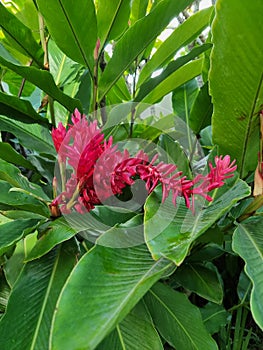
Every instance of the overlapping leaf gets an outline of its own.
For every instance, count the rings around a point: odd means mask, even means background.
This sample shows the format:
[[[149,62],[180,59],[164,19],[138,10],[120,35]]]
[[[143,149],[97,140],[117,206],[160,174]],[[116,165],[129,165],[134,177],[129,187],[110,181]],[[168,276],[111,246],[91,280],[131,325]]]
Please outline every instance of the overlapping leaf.
[[[160,283],[158,283],[145,295],[145,300],[157,328],[164,339],[176,349],[185,350],[199,350],[208,349],[214,350],[218,349],[216,343],[208,333],[203,324],[200,313],[197,307],[191,304],[185,295],[176,291],[171,288]]]
[[[37,0],[37,3],[52,37],[61,50],[69,57],[75,61],[88,67],[91,74],[93,75],[94,57],[93,57],[95,45],[97,40],[97,27],[94,4],[93,0],[79,0],[77,6],[75,2],[71,0],[52,0],[47,7],[46,0]]]
[[[55,309],[56,301],[68,275],[75,264],[76,258],[74,251],[70,251],[71,248],[64,245],[54,250],[44,257],[40,259],[26,264],[23,269],[11,293],[5,316],[0,321],[1,350],[27,350],[36,349],[49,350],[48,341],[52,315]]]
[[[123,249],[114,249],[101,246],[96,246],[82,258],[73,271],[59,299],[53,322],[53,327],[51,344],[53,350],[59,350],[62,348],[66,350],[88,349],[90,350],[95,349],[100,342],[129,312],[152,285],[157,281],[170,265],[164,258],[156,262],[152,260],[145,245]],[[64,330],[65,328],[70,329],[74,337],[68,337]]]
[[[194,214],[186,207],[184,201],[180,199],[177,204],[176,209],[169,199],[162,205],[161,200],[162,195],[161,191],[153,193],[147,199],[145,207],[145,238],[148,246],[154,258],[157,259],[163,256],[172,260],[178,265],[182,263],[187,254],[192,242],[203,233],[217,220],[237,202],[250,194],[250,189],[246,183],[241,180],[232,180],[230,188],[222,194],[218,195],[216,199],[209,205],[206,208],[201,200],[200,205]],[[198,200],[194,203],[198,204]]]

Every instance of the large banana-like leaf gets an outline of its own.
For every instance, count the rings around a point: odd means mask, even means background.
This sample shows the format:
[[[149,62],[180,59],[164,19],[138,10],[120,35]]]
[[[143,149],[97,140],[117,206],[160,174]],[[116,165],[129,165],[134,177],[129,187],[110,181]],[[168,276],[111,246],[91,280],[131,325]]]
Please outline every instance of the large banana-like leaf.
[[[103,341],[95,350],[107,350],[111,349],[118,350],[163,350],[163,346],[161,341],[151,319],[149,312],[145,304],[141,300],[134,308],[116,328],[110,335],[106,337]]]
[[[46,23],[52,37],[63,52],[69,57],[75,61],[80,63],[88,67],[92,75],[93,73],[94,59],[93,55],[97,39],[97,26],[95,12],[95,8],[93,0],[78,0],[77,4],[74,0],[53,0],[48,3],[44,0],[37,0],[37,3]]]
[[[67,282],[59,299],[53,322],[52,339],[51,338],[52,350],[72,350],[83,349],[91,350],[95,348],[109,332],[115,328],[118,323],[122,320],[148,290],[162,275],[172,265],[167,260],[161,259],[158,261],[153,261],[145,245],[135,247],[115,249],[101,246],[96,246],[85,255],[81,259],[73,271]],[[68,337],[64,329],[70,329],[74,337]]]
[[[6,313],[1,320],[0,325],[1,350],[37,350],[49,350],[48,343],[51,321],[58,296],[69,273],[75,264],[76,258],[74,251],[72,254],[72,245],[68,246],[64,244],[40,259],[26,264],[14,286],[8,303]]]
[[[214,45],[211,56],[211,70],[209,75],[210,91],[214,107],[214,112],[212,120],[213,136],[214,143],[220,145],[220,153],[230,154],[232,158],[237,159],[238,169],[242,177],[246,176],[249,171],[255,170],[257,162],[259,143],[259,112],[262,108],[263,100],[263,48],[262,44],[263,26],[257,24],[262,22],[263,2],[260,0],[249,1],[249,0],[242,1],[242,6],[239,0],[217,0],[216,5],[216,14],[212,28],[212,40]]]
[[[180,265],[185,258],[192,243],[226,212],[241,199],[250,194],[250,188],[243,180],[230,180],[230,188],[220,195],[208,206],[203,208],[204,204],[202,199],[198,208],[198,199],[195,200],[196,207],[194,215],[185,205],[184,201],[180,198],[175,209],[169,197],[164,204],[161,204],[162,193],[159,191],[152,193],[147,199],[145,207],[145,239],[150,250],[154,258],[157,259],[163,256],[174,261],[175,264]]]
[[[252,313],[255,320],[261,329],[263,330],[263,306],[262,302],[263,298],[263,234],[262,236],[263,228],[263,218],[250,218],[243,223],[238,225],[238,226],[234,233],[233,240],[233,250],[237,253],[244,259],[245,263],[245,270],[247,274],[251,280],[253,284],[250,300]]]
[[[157,328],[164,339],[176,349],[185,350],[214,350],[218,349],[216,343],[208,333],[204,325],[203,324],[200,312],[196,306],[192,305],[185,295],[174,290],[168,286],[158,283],[145,295],[145,300]]]

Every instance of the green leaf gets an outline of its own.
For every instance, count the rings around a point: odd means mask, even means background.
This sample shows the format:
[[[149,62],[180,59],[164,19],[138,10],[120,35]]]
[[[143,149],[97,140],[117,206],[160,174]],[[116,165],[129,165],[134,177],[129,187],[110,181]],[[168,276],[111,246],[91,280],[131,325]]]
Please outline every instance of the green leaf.
[[[8,92],[13,95],[17,96],[21,95],[21,98],[25,97],[30,98],[30,97],[34,92],[36,88],[34,85],[27,81],[23,80],[23,78],[14,72],[13,71],[4,69],[3,71],[3,75],[2,80],[4,82],[8,85]],[[21,90],[22,85],[23,89]]]
[[[175,280],[185,288],[196,293],[202,297],[208,300],[219,304],[222,303],[223,297],[223,291],[221,283],[219,277],[219,275],[214,265],[194,264],[184,264],[176,270],[174,276]]]
[[[110,2],[107,0],[98,0],[97,16],[98,30],[98,37],[100,38],[101,50],[105,44],[111,40],[119,37],[128,26],[128,23],[130,11],[130,0],[111,0]]]
[[[35,167],[26,159],[19,153],[8,143],[4,142],[0,142],[0,158],[7,162],[15,164],[31,170],[35,170]]]
[[[211,68],[209,78],[214,112],[212,120],[214,143],[219,145],[220,153],[229,155],[237,160],[238,169],[242,178],[250,171],[254,171],[257,165],[259,144],[259,120],[258,113],[262,109],[263,99],[263,85],[262,50],[261,45],[263,34],[263,27],[258,25],[261,20],[261,14],[263,10],[263,4],[261,0],[247,1],[241,6],[238,0],[227,1],[219,0],[216,4],[216,14],[212,28],[213,47],[211,57]],[[246,44],[244,49],[244,39]]]
[[[244,271],[241,271],[239,278],[237,289],[237,294],[242,304],[244,301],[249,302],[250,296],[251,294],[252,284],[250,279]]]
[[[152,78],[146,81],[140,88],[135,98],[135,101],[140,101],[144,99],[149,93],[161,83],[168,78],[176,71],[183,66],[205,51],[210,47],[210,44],[204,44],[204,45],[196,47],[189,52],[191,53],[189,53],[184,56],[178,58],[174,61],[170,62],[168,65],[160,75],[154,78]],[[180,86],[181,84],[177,85]]]
[[[48,343],[51,320],[59,294],[68,276],[76,261],[76,255],[72,253],[70,244],[60,246],[60,248],[54,250],[44,257],[25,265],[11,293],[5,316],[1,319],[0,326],[1,350],[29,350],[34,349],[49,350]]]
[[[131,18],[130,18],[132,26],[137,20],[138,20],[142,18],[146,15],[146,13],[148,5],[149,0],[134,0],[132,1],[131,10]]]
[[[189,127],[190,127],[189,122],[189,114],[198,93],[198,85],[196,79],[193,79],[174,90],[172,95],[172,99],[173,109],[177,116],[178,116],[185,121],[188,126]]]
[[[28,194],[23,193],[14,191],[12,191],[12,186],[8,182],[0,180],[1,189],[0,196],[0,203],[4,205],[4,210],[14,209],[14,208],[28,211],[39,214],[46,217],[51,216],[48,207],[43,202],[36,199],[32,196]],[[0,178],[4,176],[0,171]]]
[[[184,175],[188,176],[192,175],[190,173],[190,166],[189,161],[185,153],[183,148],[177,140],[167,134],[161,134],[159,138],[158,144],[161,148],[162,152],[164,151],[165,158],[162,157],[162,161],[166,162],[167,163],[171,163],[176,165],[178,170],[183,172]]]
[[[26,79],[32,83],[37,86],[55,100],[59,102],[69,110],[73,112],[76,107],[81,111],[81,106],[78,100],[72,98],[63,93],[55,84],[54,80],[51,74],[47,71],[42,70],[32,67],[20,66],[12,63],[4,58],[0,56],[0,65],[9,69],[24,77]]]
[[[197,134],[203,129],[207,126],[211,124],[211,118],[213,110],[213,106],[211,102],[211,98],[208,91],[208,82],[206,82],[201,88],[193,104],[189,117],[189,125],[192,130]]]
[[[97,27],[94,3],[92,0],[79,0],[77,6],[73,0],[52,0],[47,7],[46,0],[37,0],[37,3],[52,37],[58,46],[68,57],[77,62],[88,67],[90,72],[93,76],[94,59],[93,55],[97,39]]]
[[[189,17],[186,21],[173,31],[171,35],[163,42],[151,58],[143,68],[140,74],[138,82],[138,86],[141,86],[145,81],[149,79],[152,73],[156,70],[164,66],[173,56],[179,49],[185,46],[196,38],[209,24],[210,17],[214,7],[211,7],[200,11]]]
[[[4,93],[0,92],[0,106],[1,114],[6,116],[14,120],[18,120],[23,122],[26,123],[36,123],[44,125],[48,125],[48,120],[42,117],[37,113],[36,112],[29,101],[23,100],[15,96],[8,95]]]
[[[0,116],[0,127],[1,131],[6,131],[11,133],[15,135],[23,146],[29,149],[33,150],[37,152],[50,154],[54,156],[56,154],[55,150],[49,130],[37,124],[27,124],[17,121],[15,122],[6,117]]]
[[[63,349],[67,350],[88,349],[90,350],[95,349],[100,342],[129,312],[146,292],[162,275],[171,265],[166,260],[160,259],[157,263],[152,260],[146,247],[144,245],[126,249],[114,249],[101,246],[96,246],[85,255],[76,266],[66,284],[58,302],[53,323],[52,338],[51,342],[53,350]],[[64,330],[69,328],[75,337],[68,337]]]
[[[255,321],[263,331],[263,307],[262,303],[263,297],[263,290],[262,286],[263,282],[263,239],[262,235],[263,227],[263,218],[250,218],[243,223],[238,225],[234,233],[233,238],[233,249],[236,253],[240,255],[245,262],[245,271],[251,280],[253,284],[250,300],[250,304],[253,317]]]
[[[57,245],[73,237],[76,233],[76,231],[68,225],[64,218],[59,218],[50,224],[47,228],[42,234],[41,239],[39,239],[29,254],[26,258],[26,262],[36,259],[44,255]]]
[[[28,180],[25,176],[23,176],[17,167],[1,159],[0,160],[0,179],[3,180],[7,181],[9,183],[14,187],[20,188],[27,191],[30,194],[34,195],[43,199],[49,201],[50,199],[39,185],[34,184]]]
[[[117,43],[113,55],[101,77],[99,84],[99,97],[100,99],[107,93],[122,74],[132,63],[136,58],[158,35],[169,23],[172,19],[182,11],[191,1],[187,0],[178,0],[176,3],[172,0],[164,0],[156,5],[154,9],[145,17],[138,21],[125,32],[121,39]]]
[[[211,303],[207,303],[204,307],[200,308],[200,310],[203,320],[203,322],[210,334],[218,333],[221,327],[226,325],[227,323],[228,318],[230,315],[224,308],[223,306]]]
[[[172,203],[170,196],[163,205],[161,202],[162,194],[160,188],[151,194],[146,201],[145,208],[145,240],[155,260],[162,256],[172,260],[175,264],[180,265],[185,258],[192,243],[201,235],[225,213],[241,199],[250,194],[250,189],[248,185],[241,180],[237,180],[231,179],[227,188],[222,188],[222,192],[219,192],[213,202],[204,208],[204,202],[200,197],[195,200],[196,205],[194,214],[186,207],[183,199],[179,197],[176,208]]]
[[[41,67],[43,66],[43,51],[40,45],[38,45],[33,36],[31,30],[27,27],[21,22],[12,14],[8,11],[2,3],[0,3],[0,20],[1,26],[9,42],[10,46],[11,46],[19,51],[23,54],[29,57]]]
[[[148,310],[143,302],[139,302],[134,308],[117,327],[110,335],[106,337],[103,341],[95,350],[107,350],[111,349],[118,350],[163,350],[163,345],[153,324]]]
[[[80,70],[80,69],[84,70],[82,66],[73,61],[68,57],[59,49],[54,41],[51,38],[48,42],[49,67],[50,72],[53,76],[56,85],[61,87],[74,81],[75,81]]]
[[[159,102],[163,97],[180,86],[191,80],[197,76],[201,74],[202,68],[202,59],[197,59],[186,64],[180,68],[176,70],[166,78],[160,82],[157,86],[150,90],[148,94],[143,98],[141,102],[151,104]],[[137,97],[136,100],[137,102]]]
[[[27,234],[33,231],[35,226],[38,222],[38,220],[32,219],[27,219],[23,220],[17,220],[6,223],[1,225],[0,234],[0,256],[4,253],[17,242],[22,238],[25,236],[25,230],[31,228],[31,230],[29,230]]]
[[[203,350],[218,349],[216,344],[205,328],[202,321],[200,312],[196,306],[192,305],[185,295],[174,290],[166,285],[158,283],[145,295],[145,300],[153,319],[154,323],[162,336],[170,345],[177,349],[184,350]]]

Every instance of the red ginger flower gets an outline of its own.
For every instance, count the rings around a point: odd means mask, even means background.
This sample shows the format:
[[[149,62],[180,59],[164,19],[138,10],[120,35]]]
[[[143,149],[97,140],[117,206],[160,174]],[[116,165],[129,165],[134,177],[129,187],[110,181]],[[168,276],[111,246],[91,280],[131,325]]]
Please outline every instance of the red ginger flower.
[[[206,175],[197,175],[193,180],[189,180],[178,171],[176,165],[162,162],[154,165],[159,155],[155,155],[149,163],[148,155],[141,150],[132,158],[127,150],[121,151],[117,150],[117,146],[113,146],[113,139],[106,140],[95,122],[89,123],[76,109],[72,117],[73,125],[69,125],[68,130],[60,123],[57,129],[52,130],[52,136],[55,147],[62,162],[67,163],[73,168],[73,172],[67,181],[62,193],[55,199],[51,205],[55,206],[59,204],[62,213],[70,213],[72,208],[81,213],[92,210],[94,206],[100,204],[106,199],[114,195],[121,194],[125,187],[133,185],[137,177],[145,182],[146,190],[150,194],[158,184],[162,184],[163,197],[161,202],[164,202],[171,191],[174,206],[178,196],[183,196],[187,207],[194,209],[194,195],[199,195],[209,201],[213,199],[207,194],[214,189],[223,186],[225,179],[231,177],[236,169],[235,161],[230,164],[230,157],[215,157],[215,166],[209,163],[210,172]]]

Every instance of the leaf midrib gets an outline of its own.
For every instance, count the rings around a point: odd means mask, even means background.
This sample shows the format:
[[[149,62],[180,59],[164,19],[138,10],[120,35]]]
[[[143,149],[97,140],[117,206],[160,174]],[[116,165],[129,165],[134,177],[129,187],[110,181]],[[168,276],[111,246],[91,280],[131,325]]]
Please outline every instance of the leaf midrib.
[[[180,327],[187,336],[194,347],[194,348],[198,350],[198,348],[194,342],[193,341],[190,335],[187,330],[183,325],[178,319],[171,309],[169,309],[167,305],[163,302],[161,298],[150,289],[149,291],[159,302],[176,321]]]
[[[104,46],[107,41],[112,30],[113,26],[116,21],[116,19],[120,10],[121,6],[123,2],[123,0],[119,0],[119,3],[117,7],[113,18],[108,29],[108,31],[105,37],[104,42],[102,46],[103,49],[104,47]],[[104,50],[101,50],[101,54],[103,51]]]
[[[151,268],[141,277],[130,291],[126,296],[115,310],[110,319],[109,317],[108,320],[105,324],[104,322],[104,326],[100,328],[99,333],[101,333],[106,329],[107,329],[109,324],[116,315],[120,313],[127,302],[134,293],[139,285],[150,275],[151,271],[155,269],[159,264],[163,263],[163,261],[167,259],[164,258],[161,258],[151,266]],[[174,264],[171,261],[169,264],[164,267],[163,268],[163,269],[159,271],[159,273],[163,270],[165,270],[170,266]],[[95,338],[96,340],[98,334],[94,333],[95,337],[93,335],[93,339]]]
[[[52,273],[51,273],[48,285],[42,305],[39,316],[38,320],[33,337],[32,342],[30,349],[30,350],[34,350],[37,339],[39,332],[42,320],[43,320],[44,313],[47,303],[48,299],[51,289],[54,279],[57,268],[60,255],[61,246],[60,244],[57,254],[56,259],[53,266]]]
[[[18,45],[19,46],[26,52],[28,56],[32,58],[34,61],[35,62],[37,63],[40,68],[42,66],[40,65],[39,64],[38,59],[25,47],[14,37],[12,33],[8,30],[1,24],[2,27],[7,34],[8,32],[8,34]]]
[[[74,38],[76,44],[80,52],[82,57],[83,57],[84,61],[90,72],[92,77],[93,77],[92,71],[85,53],[80,43],[78,36],[75,32],[71,22],[70,21],[70,16],[68,16],[67,12],[64,6],[63,5],[61,0],[58,0],[59,4],[61,7],[63,13],[69,26]]]

